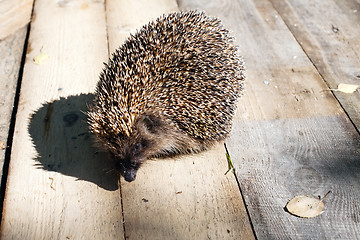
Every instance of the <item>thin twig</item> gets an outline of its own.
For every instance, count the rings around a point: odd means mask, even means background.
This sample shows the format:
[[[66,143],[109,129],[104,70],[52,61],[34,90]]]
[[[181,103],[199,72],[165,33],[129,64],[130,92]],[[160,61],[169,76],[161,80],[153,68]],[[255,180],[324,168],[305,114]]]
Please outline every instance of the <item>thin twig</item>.
[[[321,200],[322,202],[324,199],[325,198],[329,195],[327,194],[330,194],[331,193],[331,189],[330,192],[329,190]]]

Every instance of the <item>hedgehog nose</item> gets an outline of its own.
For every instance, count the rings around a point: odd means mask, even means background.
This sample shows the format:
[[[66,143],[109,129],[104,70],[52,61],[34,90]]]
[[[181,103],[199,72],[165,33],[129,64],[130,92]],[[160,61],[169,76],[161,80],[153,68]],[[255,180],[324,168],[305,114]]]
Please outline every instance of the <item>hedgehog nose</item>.
[[[136,178],[136,170],[134,169],[128,169],[124,171],[124,177],[127,182],[131,182],[135,180]]]

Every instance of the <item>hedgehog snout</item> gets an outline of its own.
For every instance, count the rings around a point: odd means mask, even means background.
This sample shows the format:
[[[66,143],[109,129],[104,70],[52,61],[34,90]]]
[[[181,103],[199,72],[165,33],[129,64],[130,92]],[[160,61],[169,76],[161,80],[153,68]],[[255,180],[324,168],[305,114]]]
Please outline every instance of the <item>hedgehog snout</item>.
[[[127,182],[130,182],[135,180],[136,178],[137,171],[139,167],[140,166],[136,166],[133,164],[129,164],[129,160],[126,164],[123,160],[118,160],[118,165],[117,163],[116,167]]]
[[[125,180],[128,182],[131,182],[135,180],[136,178],[137,170],[135,169],[129,168],[131,169],[124,169],[123,175]]]
[[[115,158],[117,162],[117,167],[120,172],[120,173],[125,179],[128,182],[134,181],[136,178],[137,171],[139,168],[141,164],[145,159],[144,159],[140,156],[136,154],[132,151],[132,154],[128,154],[124,156],[115,156]]]

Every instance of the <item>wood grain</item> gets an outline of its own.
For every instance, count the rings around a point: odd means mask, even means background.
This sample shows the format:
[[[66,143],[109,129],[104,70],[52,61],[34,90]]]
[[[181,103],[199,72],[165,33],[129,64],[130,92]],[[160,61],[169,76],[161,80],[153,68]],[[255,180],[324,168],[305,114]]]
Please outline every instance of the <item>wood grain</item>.
[[[237,172],[244,195],[258,239],[296,239],[300,237],[306,239],[356,239],[359,234],[359,207],[357,203],[360,193],[359,186],[360,154],[358,150],[360,145],[359,137],[349,120],[345,117],[327,117],[296,119],[284,119],[264,121],[236,122],[233,131],[233,136],[228,145],[237,167]],[[324,196],[328,191],[332,191],[325,201],[325,208],[323,214],[313,219],[302,219],[291,215],[284,211],[284,207],[289,200],[297,195],[305,195]]]
[[[116,176],[104,172],[112,167],[108,156],[92,147],[83,112],[90,101],[100,71],[110,52],[119,46],[130,32],[163,13],[177,9],[175,1],[106,1],[106,7],[102,1],[55,1],[36,0],[17,115],[1,231],[1,239],[248,239],[254,238],[237,183],[232,175],[223,175],[227,168],[224,150],[221,145],[201,154],[171,159],[156,159],[148,161],[139,171],[136,181],[131,183],[121,181],[119,190]],[[229,1],[190,1],[180,0],[180,9],[198,8],[206,10],[208,14],[220,17],[236,38],[247,65],[248,82],[245,93],[239,103],[232,136],[227,142],[257,239],[357,239],[360,234],[360,220],[358,201],[360,194],[360,136],[328,88],[335,88],[341,78],[357,85],[358,51],[358,29],[354,27],[360,16],[351,10],[358,10],[358,1],[347,0],[342,3],[323,1],[310,2],[249,0]],[[286,213],[283,208],[292,197],[302,194],[323,195],[329,190],[333,191],[325,201],[325,212],[315,219],[301,219]],[[357,92],[343,99],[336,95],[352,120],[356,123]],[[12,101],[11,91],[1,86],[0,93]],[[35,64],[33,59],[41,54],[49,57],[39,64]],[[3,67],[14,66],[16,70],[5,73],[14,77],[17,73],[15,60],[13,65],[7,64]],[[15,59],[16,54],[10,54],[3,59]],[[16,38],[6,46],[16,46]],[[331,19],[338,19],[334,25]]]
[[[148,161],[138,173],[137,180],[133,183],[122,182],[122,192],[124,208],[125,232],[130,239],[254,239],[250,224],[233,174],[223,175],[227,170],[227,164],[222,144],[212,150],[198,155],[179,158]]]
[[[121,183],[124,217],[125,236],[129,239],[254,239],[253,233],[249,221],[235,178],[231,174],[225,176],[227,165],[224,148],[221,144],[211,151],[193,156],[187,156],[171,159],[154,159],[147,162],[139,170],[136,181],[128,183],[121,179]],[[138,28],[149,21],[171,11],[177,10],[176,2],[167,0],[151,2],[143,1],[135,6],[134,1],[122,1],[123,5],[117,4],[113,1],[107,1],[107,9],[111,9],[107,15],[109,30],[109,37],[110,49],[115,49],[133,29]]]
[[[131,1],[127,0],[111,0],[106,2],[107,22],[108,33],[109,49],[109,53],[112,53],[117,48],[128,38],[130,33],[134,34],[137,29],[160,16],[166,13],[172,12],[178,10],[176,1],[172,0],[158,0],[150,2],[146,0]]]
[[[316,1],[302,1],[282,0],[284,1],[271,0],[272,4],[284,20],[286,24],[319,72],[331,89],[337,89],[339,84],[343,83],[360,85],[360,5],[358,1],[354,0],[347,0],[339,2],[318,0]],[[359,131],[360,131],[360,90],[350,94],[335,91],[333,92]]]
[[[247,81],[243,98],[241,99],[237,113],[242,118],[249,120],[255,120],[320,116],[326,116],[330,114],[343,114],[343,110],[332,96],[323,80],[295,40],[279,16],[267,1],[248,1],[235,2],[227,1],[210,1],[205,3],[201,1],[178,1],[184,10],[194,8],[205,10],[211,15],[220,17],[225,26],[230,29],[236,40],[240,50],[240,54],[244,56],[245,63],[247,68]]]
[[[0,168],[2,171],[5,157],[5,152],[8,146],[7,145],[10,123],[13,111],[14,100],[18,81],[19,73],[21,66],[21,61],[27,29],[27,27],[23,27],[17,31],[13,34],[7,37],[0,41],[0,57],[1,55],[0,64],[0,132]],[[0,171],[0,180],[4,172]]]
[[[239,181],[256,235],[257,239],[333,239],[356,239],[359,235],[359,207],[356,200],[359,196],[360,138],[357,132],[334,97],[329,91],[325,82],[272,6],[269,1],[244,1],[179,1],[181,9],[197,8],[206,10],[209,14],[220,17],[226,26],[231,29],[236,38],[247,67],[247,82],[245,94],[239,102],[232,135],[228,142],[230,153],[237,169]],[[333,192],[326,201],[324,214],[315,219],[300,219],[285,212],[283,208],[292,197],[303,194],[324,195],[329,189]]]
[[[102,170],[107,167],[104,154],[96,154],[96,149],[92,147],[83,113],[86,109],[86,105],[93,97],[89,92],[94,90],[102,64],[107,58],[106,29],[104,5],[103,1],[50,1],[38,0],[35,5],[20,95],[19,105],[15,128],[1,230],[1,239],[124,239],[120,195],[117,185],[117,178],[106,173]],[[40,54],[49,56],[38,64],[34,64],[34,58]]]
[[[22,28],[28,24],[30,20],[33,4],[33,0],[3,0],[0,4],[0,39],[4,39],[8,36],[15,33],[18,29]]]

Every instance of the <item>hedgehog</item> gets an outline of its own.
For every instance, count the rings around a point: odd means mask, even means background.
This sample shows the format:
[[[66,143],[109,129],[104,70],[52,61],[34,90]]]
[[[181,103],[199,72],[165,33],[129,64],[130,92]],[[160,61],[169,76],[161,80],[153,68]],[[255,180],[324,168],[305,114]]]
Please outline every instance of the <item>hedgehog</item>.
[[[96,88],[94,102],[89,106],[88,115],[89,128],[102,148],[111,153],[116,162],[116,169],[129,182],[135,180],[137,171],[145,160],[151,158],[197,153],[208,149],[218,142],[224,141],[231,131],[231,124],[236,108],[237,101],[243,89],[243,84],[245,79],[243,61],[238,52],[238,48],[234,43],[234,39],[224,27],[218,18],[210,17],[203,12],[192,10],[172,13],[160,17],[144,26],[134,34],[129,36],[122,46],[116,50],[100,74],[100,78]]]

